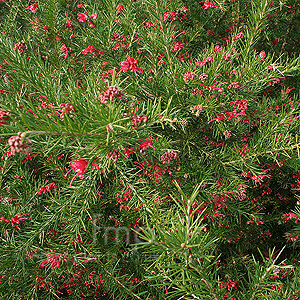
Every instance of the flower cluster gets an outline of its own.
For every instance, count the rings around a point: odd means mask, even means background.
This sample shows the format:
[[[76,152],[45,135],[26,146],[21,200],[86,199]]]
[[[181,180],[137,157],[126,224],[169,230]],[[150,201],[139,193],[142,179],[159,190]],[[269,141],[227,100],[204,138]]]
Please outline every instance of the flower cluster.
[[[32,149],[28,144],[31,144],[32,142],[30,139],[26,138],[24,133],[18,132],[18,134],[17,136],[13,136],[8,139],[8,143],[10,147],[10,149],[11,155],[15,155],[16,153],[26,153],[26,155],[33,150]],[[25,149],[25,152],[24,151]]]
[[[114,150],[109,152],[106,156],[106,159],[108,159],[112,160],[113,163],[116,163],[119,158],[121,157],[121,153],[119,153],[115,148]]]
[[[164,21],[174,21],[178,20],[179,21],[187,18],[186,16],[187,8],[185,7],[181,8],[177,9],[179,10],[173,11],[168,11],[170,10],[165,11],[163,15]]]
[[[192,80],[196,79],[198,76],[193,72],[188,72],[183,75],[183,80],[187,83]]]
[[[97,19],[98,15],[97,14],[93,14],[89,15],[86,11],[83,13],[77,13],[77,20],[81,23],[85,22],[86,20],[89,23],[90,27],[95,27],[95,24],[89,19]]]
[[[120,100],[122,100],[124,97],[123,91],[119,87],[115,86],[109,86],[107,90],[99,97],[101,97],[100,102],[104,104],[106,104],[110,101],[114,101],[115,99]]]
[[[27,220],[31,220],[31,217],[24,217],[26,218],[22,217],[29,214],[25,214],[17,213],[15,216],[10,219],[9,219],[2,217],[4,216],[0,217],[0,222],[10,223],[12,227],[16,227],[19,231],[20,229],[19,224]]]
[[[41,267],[46,267],[47,264],[51,264],[50,265],[52,269],[59,268],[61,262],[63,261],[67,261],[67,257],[60,253],[50,252],[48,253],[47,254],[47,259],[43,261],[38,265]]]
[[[204,9],[215,8],[219,8],[219,6],[214,2],[210,2],[207,0],[205,1],[200,1],[204,3],[203,9],[204,7]]]
[[[72,47],[68,47],[64,44],[62,44],[60,48],[61,51],[65,53],[64,56],[65,60],[69,55],[69,52],[74,50],[73,49]]]
[[[13,50],[17,50],[20,52],[18,53],[22,53],[25,51],[23,50],[28,50],[28,48],[23,40],[19,42],[14,45]]]
[[[142,122],[142,121],[147,122],[147,116],[145,115],[133,115],[135,116],[131,117],[131,125],[133,129],[137,129],[138,127]]]
[[[53,182],[51,183],[45,187],[42,187],[38,188],[38,195],[44,194],[50,190],[55,188],[56,187],[57,187],[55,183]]]
[[[104,55],[104,51],[100,51],[100,49],[96,49],[96,47],[89,45],[91,46],[89,46],[82,51],[83,55],[87,55],[88,53],[92,54],[95,53],[99,54],[100,57],[103,57]]]
[[[60,112],[59,116],[62,120],[64,116],[64,114],[69,114],[70,117],[73,117],[72,112],[75,112],[75,108],[68,102],[64,103],[62,103],[58,106],[61,107],[57,110]]]
[[[78,175],[79,177],[79,178],[83,179],[84,175],[83,175],[86,171],[88,165],[88,161],[84,160],[74,160],[69,163],[69,164],[71,167],[71,169],[63,176],[66,177],[72,171],[74,171],[76,173],[72,179],[69,185],[69,187],[71,187],[74,180]],[[94,162],[96,159],[91,163],[92,167],[97,167],[95,168],[99,169],[99,166]]]
[[[3,126],[8,119],[9,121],[9,114],[10,116],[9,112],[3,111],[1,109],[0,114],[0,126]]]
[[[139,67],[137,67],[137,60],[129,56],[128,57],[125,61],[122,61],[118,64],[121,66],[120,71],[125,72],[127,72],[129,69],[132,73],[133,71],[137,77],[137,75],[136,72],[141,73],[143,70]]]
[[[178,153],[172,150],[166,152],[161,156],[161,160],[163,164],[170,164],[172,160],[178,159]]]

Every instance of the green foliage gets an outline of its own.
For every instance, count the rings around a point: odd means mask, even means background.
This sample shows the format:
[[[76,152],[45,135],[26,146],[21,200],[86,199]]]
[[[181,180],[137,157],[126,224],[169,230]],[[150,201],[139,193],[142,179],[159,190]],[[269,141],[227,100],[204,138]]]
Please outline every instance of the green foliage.
[[[7,299],[153,299],[297,299],[299,292],[300,177],[299,172],[300,147],[299,136],[300,123],[299,90],[299,6],[297,1],[239,1],[201,2],[192,0],[90,1],[47,0],[37,2],[0,0],[0,142],[0,299]]]

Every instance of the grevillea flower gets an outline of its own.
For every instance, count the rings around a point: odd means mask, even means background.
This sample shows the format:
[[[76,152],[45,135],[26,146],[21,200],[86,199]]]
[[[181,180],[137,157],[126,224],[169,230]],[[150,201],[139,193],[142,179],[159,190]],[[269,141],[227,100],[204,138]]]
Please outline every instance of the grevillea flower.
[[[161,156],[161,160],[163,164],[170,164],[172,160],[177,159],[178,159],[178,153],[172,150],[166,152]]]
[[[3,111],[1,109],[0,114],[0,127],[4,125],[7,120],[9,120],[9,112]],[[0,88],[0,92],[1,94],[1,90]]]
[[[95,19],[99,16],[96,14],[87,15],[89,14],[85,11],[84,13],[77,13],[77,17],[78,21],[82,23],[86,21],[90,24],[91,27],[95,27],[95,24],[91,21],[88,19]]]
[[[188,72],[183,75],[183,80],[187,83],[191,80],[192,80],[198,77],[198,75],[197,75],[193,72]]]
[[[261,51],[258,56],[259,60],[264,61],[265,57],[266,59],[266,55],[265,51]]]
[[[48,191],[56,187],[57,187],[55,183],[53,182],[51,183],[47,186],[46,187],[42,187],[38,188],[38,195],[44,194]]]
[[[96,14],[91,14],[90,16],[89,14],[89,19],[97,19],[98,15]]]
[[[19,53],[21,53],[25,50],[28,50],[28,47],[26,46],[24,41],[23,40],[15,44],[13,50],[14,50],[18,49],[19,51]]]
[[[46,264],[51,264],[51,268],[53,269],[58,268],[62,260],[64,261],[68,261],[66,260],[66,256],[60,253],[49,252],[48,254],[47,252],[47,259],[43,261],[38,265],[41,267],[45,267]],[[64,259],[61,258],[64,257]]]
[[[125,156],[128,157],[129,157],[129,155],[134,153],[134,149],[132,148],[126,148],[124,151]]]
[[[121,156],[121,155],[115,148],[113,151],[109,152],[106,156],[106,158],[112,160],[114,164],[115,162],[116,164],[116,162]]]
[[[233,82],[228,85],[228,89],[238,89],[240,87],[238,83],[239,82]]]
[[[186,43],[177,42],[174,44],[174,48],[170,51],[174,52],[179,50],[184,47],[182,46]]]
[[[213,58],[211,57],[207,57],[209,58],[205,58],[203,61],[199,61],[194,64],[197,66],[202,66],[206,64],[208,62],[213,61]]]
[[[126,9],[123,5],[119,4],[117,7],[117,12],[119,12],[119,13]]]
[[[204,84],[200,83],[190,83],[193,84],[197,84],[202,86],[206,88],[210,91],[213,91],[214,90],[220,93],[223,93],[224,91],[224,89],[219,87],[218,86],[218,85],[223,84],[225,84],[225,82],[222,83],[221,81],[217,81],[211,86],[205,86]]]
[[[94,51],[95,53],[96,48],[93,46],[88,46],[87,48],[83,50],[83,55],[87,55],[85,54],[90,53],[92,54]]]
[[[218,54],[223,51],[224,48],[218,45],[217,44],[214,48],[214,53]]]
[[[120,71],[127,72],[129,70],[137,75],[136,72],[142,73],[142,69],[136,66],[137,60],[129,56],[128,57],[126,61],[122,61],[118,64],[121,66]]]
[[[143,150],[142,151],[146,150],[150,147],[155,150],[157,149],[152,146],[153,142],[154,141],[148,140],[146,140],[142,142],[139,147],[139,150]]]
[[[202,8],[206,9],[211,8],[219,8],[219,6],[214,2],[209,2],[208,0],[204,1],[206,2],[200,1],[204,3],[204,6]]]
[[[38,9],[41,5],[37,6],[36,4],[32,4],[30,5],[26,8],[24,9],[27,9],[32,12],[35,13],[36,13]]]
[[[61,51],[64,52],[65,52],[64,58],[66,59],[68,57],[69,53],[69,51],[70,51],[74,50],[70,47],[68,47],[64,44],[62,44],[62,46],[60,48]]]
[[[6,218],[0,216],[0,220],[1,224],[3,222],[9,223],[12,225],[10,226],[16,227],[19,231],[20,229],[20,227],[18,225],[22,222],[26,220],[31,220],[31,217],[24,217],[26,218],[22,217],[29,214],[25,214],[17,213],[15,216],[10,219],[6,219]]]
[[[154,24],[150,21],[145,21],[145,26],[142,27],[152,27],[156,25],[156,20]]]
[[[244,36],[243,32],[239,32],[236,36],[233,37],[233,41],[243,38]]]
[[[71,167],[71,169],[63,176],[66,177],[69,173],[69,172],[73,170],[76,174],[75,175],[72,179],[69,186],[71,187],[72,184],[75,178],[78,176],[79,176],[82,180],[84,176],[83,175],[86,171],[86,169],[88,165],[88,161],[84,160],[74,160],[69,163]],[[93,161],[91,165],[97,167],[95,168],[99,169],[99,166],[95,163],[93,162],[97,159],[93,160]]]
[[[88,16],[86,14],[82,13],[78,13],[77,16],[78,21],[81,22],[85,22],[87,20]]]
[[[138,127],[142,122],[142,121],[146,122],[147,120],[147,116],[145,115],[136,115],[132,117],[131,116],[131,121],[132,127],[133,129],[137,129]]]
[[[10,147],[11,150],[10,151],[12,155],[15,155],[17,153],[22,153],[22,154],[26,153],[27,156],[32,150],[31,146],[27,145],[32,143],[32,141],[30,139],[26,138],[24,138],[24,133],[18,132],[18,134],[17,136],[13,136],[8,139],[8,143]],[[25,149],[25,153],[24,151]]]
[[[116,86],[109,86],[105,93],[102,95],[100,95],[101,99],[100,100],[101,103],[106,104],[109,102],[107,101],[112,101],[116,99],[119,100],[123,99],[124,97],[123,91],[118,87]]]

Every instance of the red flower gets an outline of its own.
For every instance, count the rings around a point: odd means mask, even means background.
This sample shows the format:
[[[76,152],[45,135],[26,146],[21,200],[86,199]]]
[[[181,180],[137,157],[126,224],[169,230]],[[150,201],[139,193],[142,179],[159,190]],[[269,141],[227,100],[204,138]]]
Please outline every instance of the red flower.
[[[33,5],[30,5],[26,8],[24,9],[27,9],[34,13],[36,13],[38,8],[42,5],[37,6],[36,4],[31,4]]]
[[[161,160],[163,164],[170,164],[172,160],[177,159],[178,159],[178,153],[172,150],[166,152],[161,156]]]
[[[72,179],[69,186],[71,187],[72,183],[77,176],[79,176],[82,180],[83,176],[83,172],[84,174],[88,165],[88,161],[84,160],[75,160],[77,161],[72,161],[69,163],[71,167],[71,169],[63,176],[66,177],[69,173],[69,172],[73,170],[76,174],[75,175]],[[99,166],[95,163],[93,162],[97,159],[95,159],[92,163],[91,165],[97,167],[95,168],[99,169]]]
[[[28,50],[28,47],[26,46],[24,41],[23,40],[15,44],[13,50],[14,50],[18,49],[19,51],[19,53],[21,53],[25,50]]]
[[[78,13],[77,16],[78,21],[81,22],[85,22],[87,20],[88,16],[87,15],[82,13]]]
[[[233,36],[233,41],[243,38],[244,36],[243,32],[239,32],[234,38]]]
[[[214,53],[217,53],[218,54],[223,51],[224,48],[218,45],[217,44],[214,48]]]
[[[96,26],[95,25],[92,21],[88,20],[86,21],[90,24],[90,28],[91,26],[92,28]]]
[[[259,60],[264,61],[265,57],[266,59],[266,55],[265,51],[262,51],[260,52],[258,58],[259,56]]]
[[[109,152],[106,156],[107,159],[110,159],[114,162],[112,163],[116,163],[116,162],[121,156],[121,155],[115,148],[113,151]]]
[[[186,43],[176,42],[173,49],[170,51],[174,52],[181,49],[182,47],[183,49],[183,45]]]
[[[10,219],[7,219],[3,217],[0,217],[0,222],[2,223],[3,221],[7,223],[9,223],[12,225],[10,226],[16,227],[19,231],[20,229],[18,225],[17,227],[17,225],[26,220],[31,220],[31,217],[28,217],[24,218],[22,217],[29,214],[24,214],[22,215],[21,213],[17,213],[15,216]]]
[[[95,53],[96,48],[93,46],[88,46],[87,48],[83,50],[83,55],[87,55],[85,54],[90,53],[92,54],[94,51]]]
[[[61,51],[64,52],[65,52],[64,58],[66,59],[68,56],[69,51],[70,51],[74,50],[70,47],[68,47],[64,44],[62,44],[62,46],[60,48]]]
[[[144,151],[145,150],[149,148],[150,147],[154,149],[155,150],[157,149],[152,146],[153,142],[154,141],[148,140],[146,140],[140,144],[139,149],[140,150]]]
[[[133,129],[137,129],[138,127],[142,122],[142,121],[146,122],[147,120],[147,116],[145,115],[136,115],[132,117],[131,116],[131,121],[132,127]]]
[[[9,112],[3,111],[1,109],[0,114],[0,126],[3,126],[5,123],[5,121],[9,120]],[[1,94],[1,90],[0,88],[0,92]]]
[[[221,81],[217,81],[211,86],[205,86],[204,84],[198,83],[190,83],[193,84],[198,84],[206,88],[210,91],[214,90],[220,93],[223,93],[224,91],[224,89],[219,87],[218,86],[218,85],[223,84],[226,84],[221,82]]]
[[[96,14],[91,14],[91,16],[90,14],[88,18],[91,19],[97,19],[98,15]]]
[[[207,62],[212,61],[213,61],[213,58],[211,57],[207,57],[209,58],[205,58],[203,61],[199,61],[194,64],[197,66],[202,66],[206,64]]]
[[[50,252],[48,253],[47,254],[47,259],[43,261],[38,265],[41,267],[45,267],[45,265],[51,263],[51,268],[53,269],[58,268],[62,260],[61,256],[62,257],[66,257],[66,256],[60,253],[56,253]],[[66,259],[63,260],[66,261]]]
[[[125,156],[128,157],[129,157],[130,154],[134,153],[134,149],[132,148],[126,148],[124,151]]]
[[[204,4],[203,8],[205,9],[212,8],[219,8],[219,6],[214,2],[210,2],[207,0],[204,2]],[[201,2],[203,2],[202,0]]]
[[[129,69],[137,75],[136,72],[138,71],[140,74],[142,71],[142,69],[136,66],[137,60],[129,56],[128,57],[126,61],[123,61],[118,64],[121,66],[120,71],[127,72]]]
[[[126,9],[123,5],[119,4],[117,7],[117,12],[119,12],[119,13]]]

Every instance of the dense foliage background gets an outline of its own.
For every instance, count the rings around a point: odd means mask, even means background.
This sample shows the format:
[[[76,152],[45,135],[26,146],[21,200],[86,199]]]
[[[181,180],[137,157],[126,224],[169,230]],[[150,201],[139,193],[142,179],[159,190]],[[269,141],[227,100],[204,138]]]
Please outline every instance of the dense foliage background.
[[[300,201],[300,107],[299,103],[300,1],[234,0],[217,2],[186,0],[125,0],[121,2],[112,0],[46,0],[40,1],[0,0],[0,142],[0,299],[185,299],[299,299],[300,291],[299,271]]]

